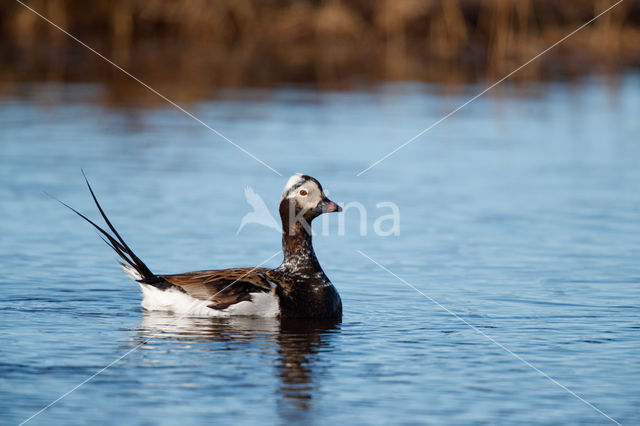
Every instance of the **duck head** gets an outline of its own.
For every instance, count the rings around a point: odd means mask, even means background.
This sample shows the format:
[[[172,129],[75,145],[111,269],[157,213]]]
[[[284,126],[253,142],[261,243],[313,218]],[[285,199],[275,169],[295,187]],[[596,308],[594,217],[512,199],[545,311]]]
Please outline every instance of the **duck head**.
[[[321,184],[314,178],[307,175],[295,174],[287,181],[282,194],[279,208],[284,232],[295,233],[299,232],[303,230],[310,234],[310,225],[312,220],[323,213],[341,212],[342,208],[332,201],[327,198],[323,191]]]

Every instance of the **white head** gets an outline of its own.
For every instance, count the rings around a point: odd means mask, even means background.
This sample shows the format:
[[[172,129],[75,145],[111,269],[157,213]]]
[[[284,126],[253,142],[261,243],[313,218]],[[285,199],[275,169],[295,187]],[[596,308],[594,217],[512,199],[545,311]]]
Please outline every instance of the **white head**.
[[[296,173],[290,177],[286,183],[281,196],[281,201],[285,198],[286,198],[291,189],[304,182],[304,179],[302,174],[300,173]]]
[[[309,220],[322,213],[338,212],[342,210],[338,205],[328,199],[324,193],[321,185],[316,179],[310,176],[298,173],[290,177],[283,190],[280,202],[282,207],[284,201],[288,199],[290,205],[294,206],[296,214],[301,211],[310,212]]]

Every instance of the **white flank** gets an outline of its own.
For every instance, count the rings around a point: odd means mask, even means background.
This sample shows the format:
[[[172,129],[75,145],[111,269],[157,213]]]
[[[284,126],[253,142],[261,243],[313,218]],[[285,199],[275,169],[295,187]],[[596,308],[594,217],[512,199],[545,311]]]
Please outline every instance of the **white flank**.
[[[195,316],[225,317],[234,316],[246,316],[275,317],[279,315],[279,304],[275,295],[271,293],[253,293],[251,301],[243,301],[230,306],[223,310],[217,310],[208,307],[212,302],[194,298],[176,289],[160,290],[150,285],[140,283],[143,295],[142,307],[147,310],[152,311],[169,311],[179,314]]]
[[[252,293],[252,301],[243,301],[231,306],[223,311],[228,313],[229,315],[240,316],[278,317],[280,311],[277,297],[272,293]]]

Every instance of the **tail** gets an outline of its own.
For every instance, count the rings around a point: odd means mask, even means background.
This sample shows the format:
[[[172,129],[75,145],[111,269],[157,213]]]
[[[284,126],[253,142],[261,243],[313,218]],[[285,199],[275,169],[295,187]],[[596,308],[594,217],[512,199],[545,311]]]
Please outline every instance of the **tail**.
[[[116,252],[122,261],[118,262],[126,274],[132,279],[138,282],[150,284],[160,284],[163,280],[152,273],[146,265],[138,258],[121,237],[107,217],[97,199],[89,183],[84,171],[82,171],[83,176],[95,203],[102,217],[113,234],[113,236],[84,215],[60,200],[55,199],[85,220],[97,229],[102,240]]]

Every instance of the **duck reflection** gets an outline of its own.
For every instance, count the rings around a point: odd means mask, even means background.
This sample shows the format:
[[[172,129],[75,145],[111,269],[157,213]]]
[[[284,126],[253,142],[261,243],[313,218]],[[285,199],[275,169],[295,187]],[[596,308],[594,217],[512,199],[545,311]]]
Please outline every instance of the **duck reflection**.
[[[280,380],[279,394],[283,405],[304,410],[308,410],[317,384],[313,379],[319,375],[317,371],[320,367],[319,353],[332,347],[331,337],[339,330],[339,322],[335,320],[312,320],[305,321],[283,320],[280,325],[279,333],[277,337],[278,343],[278,373]]]
[[[235,346],[229,343],[252,342],[260,343],[267,351],[273,351],[275,370],[275,374],[278,379],[277,400],[279,414],[287,420],[299,420],[304,418],[304,412],[312,408],[312,401],[318,387],[317,380],[321,362],[321,353],[330,350],[333,345],[334,336],[340,331],[340,320],[282,320],[271,318],[238,317],[222,318],[208,318],[180,317],[170,313],[145,311],[142,315],[142,321],[138,330],[138,338],[141,342],[152,339],[174,339],[183,344],[187,342],[194,344],[206,342],[226,343],[220,350],[242,350],[247,347],[243,345]]]

